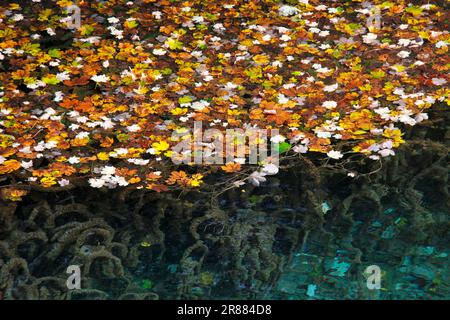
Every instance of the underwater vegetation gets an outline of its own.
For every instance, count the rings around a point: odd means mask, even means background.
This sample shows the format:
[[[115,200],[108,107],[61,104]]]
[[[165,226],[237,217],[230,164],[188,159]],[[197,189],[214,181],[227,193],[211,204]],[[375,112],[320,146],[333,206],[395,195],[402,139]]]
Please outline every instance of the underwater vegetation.
[[[398,1],[240,0],[226,1],[198,0],[80,1],[60,0],[0,1],[0,299],[446,299],[450,298],[449,167],[450,119],[448,1]],[[262,136],[226,139],[228,129],[278,131],[268,140],[277,146],[275,154],[251,163],[252,146],[261,144]],[[373,291],[367,286],[369,265],[381,269],[381,287]],[[81,288],[68,288],[68,267],[80,267]],[[212,135],[198,142],[195,127],[200,121]],[[205,161],[214,154],[215,163]],[[186,143],[190,148],[177,149]]]

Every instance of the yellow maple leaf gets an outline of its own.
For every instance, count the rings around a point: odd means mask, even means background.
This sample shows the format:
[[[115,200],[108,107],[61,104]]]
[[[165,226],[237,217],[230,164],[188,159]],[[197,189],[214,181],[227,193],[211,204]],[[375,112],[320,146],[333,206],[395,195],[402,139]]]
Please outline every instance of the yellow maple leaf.
[[[259,65],[264,65],[268,63],[270,61],[268,56],[263,54],[258,54],[253,57],[253,61],[257,63]]]
[[[154,148],[157,152],[157,154],[159,154],[164,151],[168,150],[170,146],[166,141],[159,141],[161,142],[156,142],[152,143],[152,148]]]

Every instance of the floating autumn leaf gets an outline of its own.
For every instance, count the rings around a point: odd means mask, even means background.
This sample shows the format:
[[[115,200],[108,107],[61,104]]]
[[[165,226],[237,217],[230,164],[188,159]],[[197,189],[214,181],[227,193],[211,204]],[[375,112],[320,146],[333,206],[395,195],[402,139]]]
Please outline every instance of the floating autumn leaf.
[[[169,38],[166,42],[166,43],[172,51],[173,50],[179,50],[183,48],[183,43],[177,39]]]
[[[193,174],[189,181],[189,185],[193,187],[196,187],[200,186],[203,182],[202,177],[203,179],[203,175],[201,174]]]
[[[40,179],[40,184],[44,187],[48,188],[57,184],[56,178],[52,176],[47,176]]]
[[[228,173],[232,173],[241,170],[241,164],[232,162],[230,163],[225,164],[227,165],[221,166],[221,168],[222,170]]]
[[[162,184],[150,184],[146,186],[146,188],[154,191],[158,192],[158,193],[167,191],[169,190],[167,186]]]
[[[187,184],[187,183],[189,180],[187,175],[186,172],[182,171],[172,171],[170,175],[166,182],[168,185],[172,185],[176,183],[183,184]]]
[[[151,172],[146,175],[146,179],[150,181],[155,181],[161,178],[161,173],[159,172]]]
[[[62,175],[69,176],[73,175],[76,171],[76,169],[70,165],[69,165],[62,163],[54,163],[50,165],[49,164],[49,169],[53,171],[58,173],[53,175],[57,176]]]
[[[23,189],[9,188],[2,188],[1,191],[1,195],[3,199],[13,201],[21,201],[24,196],[28,194],[28,191]]]
[[[128,180],[129,185],[130,184],[136,184],[140,182],[141,182],[141,178],[139,177],[134,177]]]
[[[152,143],[152,148],[154,148],[156,150],[155,154],[159,154],[164,151],[168,150],[170,146],[166,141],[158,141],[160,142],[156,142]]]
[[[5,160],[0,166],[0,174],[3,174],[10,173],[17,170],[21,168],[21,165],[19,161],[15,160]]]
[[[252,59],[259,65],[264,65],[268,64],[270,60],[268,55],[261,54],[257,54],[259,55],[255,55]]]

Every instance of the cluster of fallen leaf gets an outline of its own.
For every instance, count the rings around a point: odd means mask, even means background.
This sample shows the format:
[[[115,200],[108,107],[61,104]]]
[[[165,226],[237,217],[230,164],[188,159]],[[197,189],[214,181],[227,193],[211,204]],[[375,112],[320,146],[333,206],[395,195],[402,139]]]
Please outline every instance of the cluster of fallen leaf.
[[[2,189],[3,198],[18,200],[27,192],[21,187],[63,188],[83,179],[96,188],[130,187],[164,191],[176,186],[185,188],[198,187],[210,168],[202,165],[186,172],[172,164],[173,133],[191,129],[194,121],[202,121],[209,128],[220,129],[255,127],[280,130],[278,141],[287,144],[291,153],[319,152],[333,159],[340,159],[347,153],[362,153],[375,160],[395,153],[394,149],[403,143],[401,127],[413,125],[427,119],[427,108],[440,101],[449,104],[448,71],[450,66],[448,20],[444,1],[371,1],[265,0],[197,1],[157,0],[58,1],[32,0],[22,4],[10,2],[0,8],[0,173],[3,183],[12,187]],[[80,29],[68,29],[70,18],[65,8],[73,4],[79,6],[81,14]],[[243,179],[258,184],[264,180],[264,175],[276,173],[277,169],[269,162],[264,170],[259,169]],[[241,158],[220,167],[226,172],[234,173],[246,165]],[[210,151],[215,147],[205,143],[204,151]]]

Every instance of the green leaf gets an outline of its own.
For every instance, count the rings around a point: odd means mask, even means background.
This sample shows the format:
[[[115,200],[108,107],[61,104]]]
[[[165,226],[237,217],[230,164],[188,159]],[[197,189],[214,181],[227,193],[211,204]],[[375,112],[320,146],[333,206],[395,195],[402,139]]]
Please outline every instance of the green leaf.
[[[361,28],[362,27],[361,24],[357,23],[352,23],[348,24],[348,26],[353,32]]]
[[[184,45],[181,41],[177,40],[178,39],[169,38],[166,42],[170,49],[173,50],[182,49]]]
[[[188,103],[194,100],[189,96],[182,96],[184,97],[180,97],[178,100],[179,103],[181,104]]]
[[[382,78],[386,75],[384,71],[382,70],[375,70],[371,72],[372,77],[376,79]]]
[[[116,135],[116,139],[117,138],[119,142],[127,141],[129,139],[129,135],[125,133],[120,133]]]
[[[266,89],[270,88],[274,85],[268,80],[265,80],[262,84],[262,86]]]
[[[253,195],[248,198],[251,203],[255,204],[259,203],[263,200],[263,196],[259,195]]]
[[[412,15],[417,16],[422,14],[423,10],[423,8],[418,6],[411,6],[407,8],[406,7],[405,11],[412,14]]]
[[[59,49],[53,48],[55,49],[50,49],[48,52],[49,55],[53,58],[61,58],[61,51]]]
[[[59,81],[55,76],[46,76],[42,78],[42,81],[47,84],[51,85],[55,85],[59,83],[60,83],[60,79]]]
[[[161,70],[161,73],[164,75],[170,75],[172,72],[173,71],[169,68],[165,68]]]
[[[281,142],[278,146],[278,151],[280,154],[286,152],[291,149],[291,144],[290,144],[287,142]]]
[[[152,281],[148,279],[143,279],[141,283],[141,287],[144,289],[151,289],[153,287],[153,283]]]
[[[157,32],[154,32],[146,34],[143,38],[143,40],[153,39],[157,37],[160,34]]]
[[[262,78],[262,69],[259,67],[253,67],[249,69],[244,71],[246,75],[252,79],[261,78]]]

